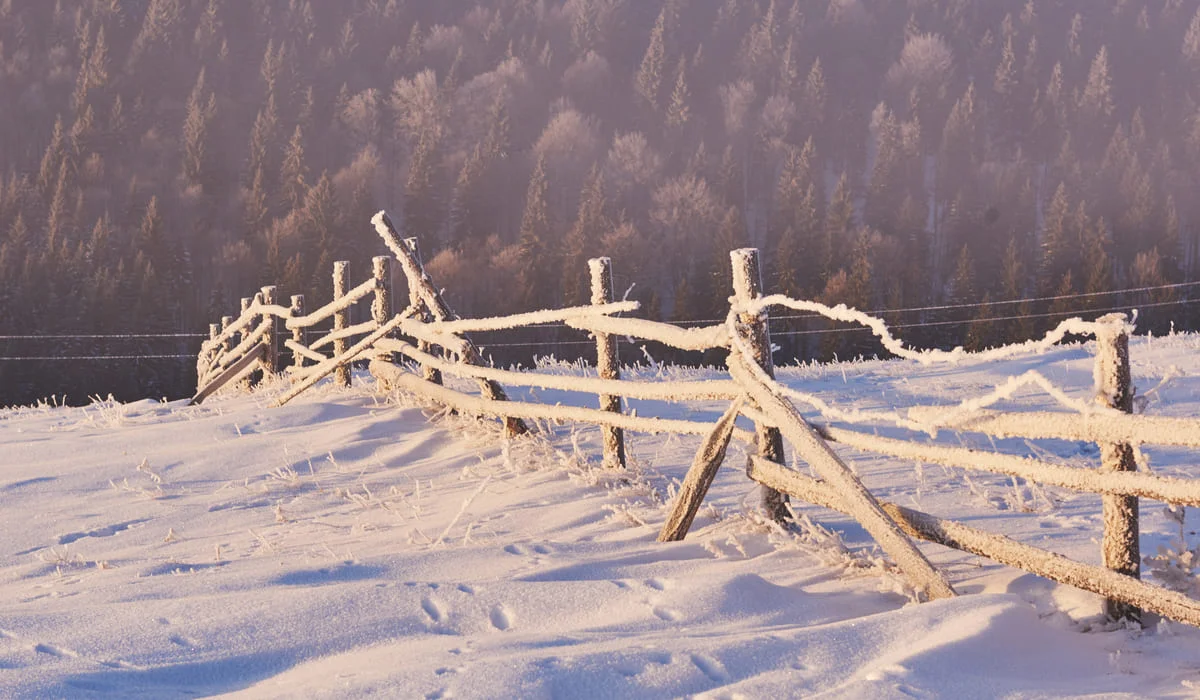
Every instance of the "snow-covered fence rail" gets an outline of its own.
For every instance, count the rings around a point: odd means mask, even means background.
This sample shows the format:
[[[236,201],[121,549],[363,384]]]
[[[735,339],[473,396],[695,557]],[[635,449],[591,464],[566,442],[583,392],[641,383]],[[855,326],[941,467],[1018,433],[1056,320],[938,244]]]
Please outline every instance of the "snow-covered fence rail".
[[[330,372],[337,372],[345,385],[349,383],[349,362],[368,348],[357,348],[364,337],[372,337],[391,320],[389,266],[390,258],[376,258],[372,277],[350,290],[345,289],[347,262],[334,262],[334,300],[310,313],[305,313],[305,295],[293,295],[289,308],[276,304],[276,287],[264,287],[255,297],[242,299],[242,313],[238,318],[224,317],[221,330],[210,325],[210,339],[202,345],[197,362],[198,387],[192,403],[200,403],[225,386],[242,381],[261,371],[265,375],[279,375],[284,369],[280,363],[280,337],[286,329],[288,336],[281,345],[290,351],[293,359],[286,371],[296,386],[310,386]],[[350,326],[349,313],[352,306],[374,295],[372,319]],[[311,339],[315,328],[333,318],[333,330]],[[331,347],[333,352],[328,355],[321,351]],[[400,323],[398,319],[389,328],[389,332]]]

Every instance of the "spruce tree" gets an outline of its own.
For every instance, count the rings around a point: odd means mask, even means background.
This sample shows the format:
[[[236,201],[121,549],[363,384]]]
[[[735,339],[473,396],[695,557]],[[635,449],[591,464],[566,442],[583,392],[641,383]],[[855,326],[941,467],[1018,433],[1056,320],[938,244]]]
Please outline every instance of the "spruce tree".
[[[635,79],[635,91],[641,103],[652,113],[656,113],[659,108],[659,96],[662,82],[665,59],[665,48],[664,41],[666,14],[666,7],[659,14],[650,36],[650,42],[644,55]]]
[[[528,309],[553,307],[554,302],[550,293],[550,272],[553,268],[550,245],[552,233],[548,199],[548,184],[544,154],[538,158],[528,186],[525,207],[519,234],[519,256],[522,263],[519,284],[523,307]]]

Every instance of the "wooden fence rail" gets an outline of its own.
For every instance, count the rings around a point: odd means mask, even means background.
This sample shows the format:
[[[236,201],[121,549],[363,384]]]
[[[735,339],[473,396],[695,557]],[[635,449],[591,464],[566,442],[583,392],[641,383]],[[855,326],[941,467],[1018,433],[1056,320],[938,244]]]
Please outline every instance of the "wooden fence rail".
[[[763,511],[780,522],[787,518],[787,496],[848,513],[858,521],[926,599],[956,595],[951,585],[912,542],[922,539],[953,547],[1105,596],[1107,613],[1115,619],[1137,619],[1142,609],[1200,626],[1200,602],[1139,581],[1137,498],[1150,498],[1177,504],[1200,505],[1200,482],[1137,472],[1132,447],[1149,443],[1200,448],[1200,420],[1132,416],[1127,323],[1123,316],[1108,316],[1090,324],[1074,318],[1038,341],[990,352],[997,356],[1041,349],[1069,333],[1091,332],[1097,338],[1096,407],[1078,405],[1079,411],[1004,413],[981,409],[947,411],[944,407],[909,408],[905,429],[975,431],[993,436],[1085,440],[1101,445],[1102,467],[1092,471],[1015,456],[880,436],[836,425],[846,417],[831,410],[827,422],[807,420],[788,397],[798,395],[775,382],[766,325],[768,307],[805,308],[838,320],[864,323],[890,347],[926,362],[957,360],[962,352],[921,354],[898,344],[880,321],[849,310],[777,297],[763,297],[756,250],[731,253],[734,288],[727,322],[695,330],[621,315],[637,310],[635,302],[613,302],[610,260],[591,260],[592,305],[487,319],[460,319],[452,312],[422,266],[415,240],[404,240],[383,211],[372,220],[378,233],[395,256],[408,286],[409,308],[394,313],[389,258],[374,258],[371,279],[349,290],[345,263],[335,264],[335,300],[306,315],[303,297],[293,297],[289,309],[274,304],[275,288],[264,288],[255,298],[244,300],[242,314],[213,327],[197,361],[201,384],[196,403],[258,366],[279,373],[268,361],[278,328],[292,334],[283,344],[294,356],[286,375],[292,384],[276,401],[282,405],[333,372],[349,383],[349,363],[364,358],[382,387],[406,391],[459,412],[501,418],[512,435],[528,430],[524,420],[581,422],[601,427],[605,467],[624,466],[626,432],[673,433],[703,436],[702,444],[659,537],[663,542],[684,539],[733,438],[748,444],[752,455],[746,474],[763,487]],[[1012,540],[877,500],[832,447],[832,443],[901,459],[963,467],[1101,495],[1105,500],[1104,567],[1089,566]],[[532,326],[556,321],[595,335],[598,376],[580,378],[489,367],[466,334]],[[614,338],[620,336],[640,338],[687,350],[727,349],[730,379],[702,382],[648,382],[627,380],[619,374]],[[666,401],[717,400],[732,402],[720,422],[712,423],[625,414],[621,402],[626,398]],[[598,409],[509,400],[502,385],[536,387],[590,395],[599,399]],[[372,296],[371,319],[351,326],[348,316],[351,306]],[[783,464],[785,441],[797,461],[807,463],[820,477],[815,480]],[[479,386],[476,394],[442,385],[443,375],[469,380]],[[333,329],[310,340],[314,325],[333,318]],[[740,417],[754,422],[754,432],[736,426]]]

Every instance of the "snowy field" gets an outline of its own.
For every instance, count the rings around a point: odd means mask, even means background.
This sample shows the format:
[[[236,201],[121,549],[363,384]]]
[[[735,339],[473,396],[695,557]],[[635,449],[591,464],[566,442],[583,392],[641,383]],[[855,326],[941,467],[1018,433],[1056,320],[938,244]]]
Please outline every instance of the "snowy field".
[[[746,449],[735,444],[688,539],[672,546],[654,542],[670,496],[690,461],[699,438],[631,435],[632,470],[619,475],[599,469],[599,432],[593,427],[538,425],[538,436],[506,442],[495,424],[435,414],[409,397],[375,395],[368,375],[349,391],[322,385],[282,409],[268,406],[283,386],[213,399],[201,407],[151,402],[0,411],[0,697],[288,697],[755,698],[1200,697],[1200,630],[1150,617],[1141,631],[1106,624],[1097,597],[934,545],[920,545],[964,596],[919,606],[856,524],[830,511],[797,505],[800,525],[784,532],[755,517],[756,490],[742,472]],[[1101,527],[1099,498],[992,476],[843,452],[879,497],[1098,564]],[[1079,399],[1090,400],[1092,347],[1085,344],[1013,361],[926,369],[909,362],[868,362],[780,370],[782,381],[843,407],[868,410],[954,404],[1034,368]],[[1134,340],[1133,371],[1148,414],[1200,416],[1200,336]],[[1063,442],[990,441],[979,435],[942,433],[937,441],[1032,455],[1083,468],[1099,460],[1095,446]],[[1200,518],[1189,511],[1182,530],[1159,503],[1142,501],[1143,554],[1198,545]],[[1200,476],[1196,455],[1163,449],[1145,451],[1155,473]],[[715,403],[674,406],[638,401],[638,414],[714,420],[726,406]],[[704,381],[716,372],[641,367],[630,378]],[[1009,410],[1054,408],[1054,401],[1031,390],[1000,407]],[[543,403],[586,401],[557,392],[531,391]],[[928,439],[880,424],[879,433]],[[581,372],[579,367],[546,364],[544,371]]]

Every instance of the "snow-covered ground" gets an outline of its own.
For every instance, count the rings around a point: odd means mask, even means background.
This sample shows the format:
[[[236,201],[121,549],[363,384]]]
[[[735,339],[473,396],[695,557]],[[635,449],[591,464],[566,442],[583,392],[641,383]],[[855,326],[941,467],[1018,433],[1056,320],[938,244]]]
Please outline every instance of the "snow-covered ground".
[[[830,697],[1195,697],[1200,694],[1200,630],[1150,617],[1143,631],[1104,624],[1097,597],[934,545],[921,546],[964,596],[918,606],[854,522],[815,507],[797,506],[801,525],[784,532],[755,517],[756,490],[743,474],[745,448],[735,444],[688,539],[668,546],[654,542],[673,488],[681,480],[699,439],[632,434],[633,469],[621,475],[599,469],[599,433],[592,427],[538,425],[538,436],[508,442],[493,424],[432,414],[411,398],[375,395],[369,376],[348,391],[322,385],[282,409],[269,406],[282,387],[214,399],[200,407],[150,402],[0,411],[0,697],[174,697],[227,694],[255,697]],[[1096,563],[1102,526],[1098,498],[981,474],[844,453],[877,495]],[[1079,399],[1091,398],[1091,346],[1071,346],[1015,361],[938,367],[876,361],[780,370],[782,381],[841,406],[869,410],[955,404],[1033,368]],[[1200,337],[1136,339],[1132,351],[1135,380],[1156,415],[1200,416]],[[1005,440],[994,448],[1083,467],[1096,464],[1097,449],[1076,443]],[[1178,547],[1179,527],[1157,503],[1143,502],[1143,551]],[[715,420],[725,405],[632,403],[641,414]],[[1156,473],[1200,476],[1195,456],[1183,450],[1146,450]],[[716,372],[642,367],[626,374],[637,379],[705,380]],[[1030,390],[1001,408],[1052,408],[1055,402]],[[993,448],[984,436],[941,434],[940,442]],[[530,391],[539,402],[584,401],[556,391]],[[1183,533],[1195,547],[1197,523],[1190,510]],[[580,372],[578,367],[547,364],[543,371]],[[881,424],[880,433],[921,437]]]

